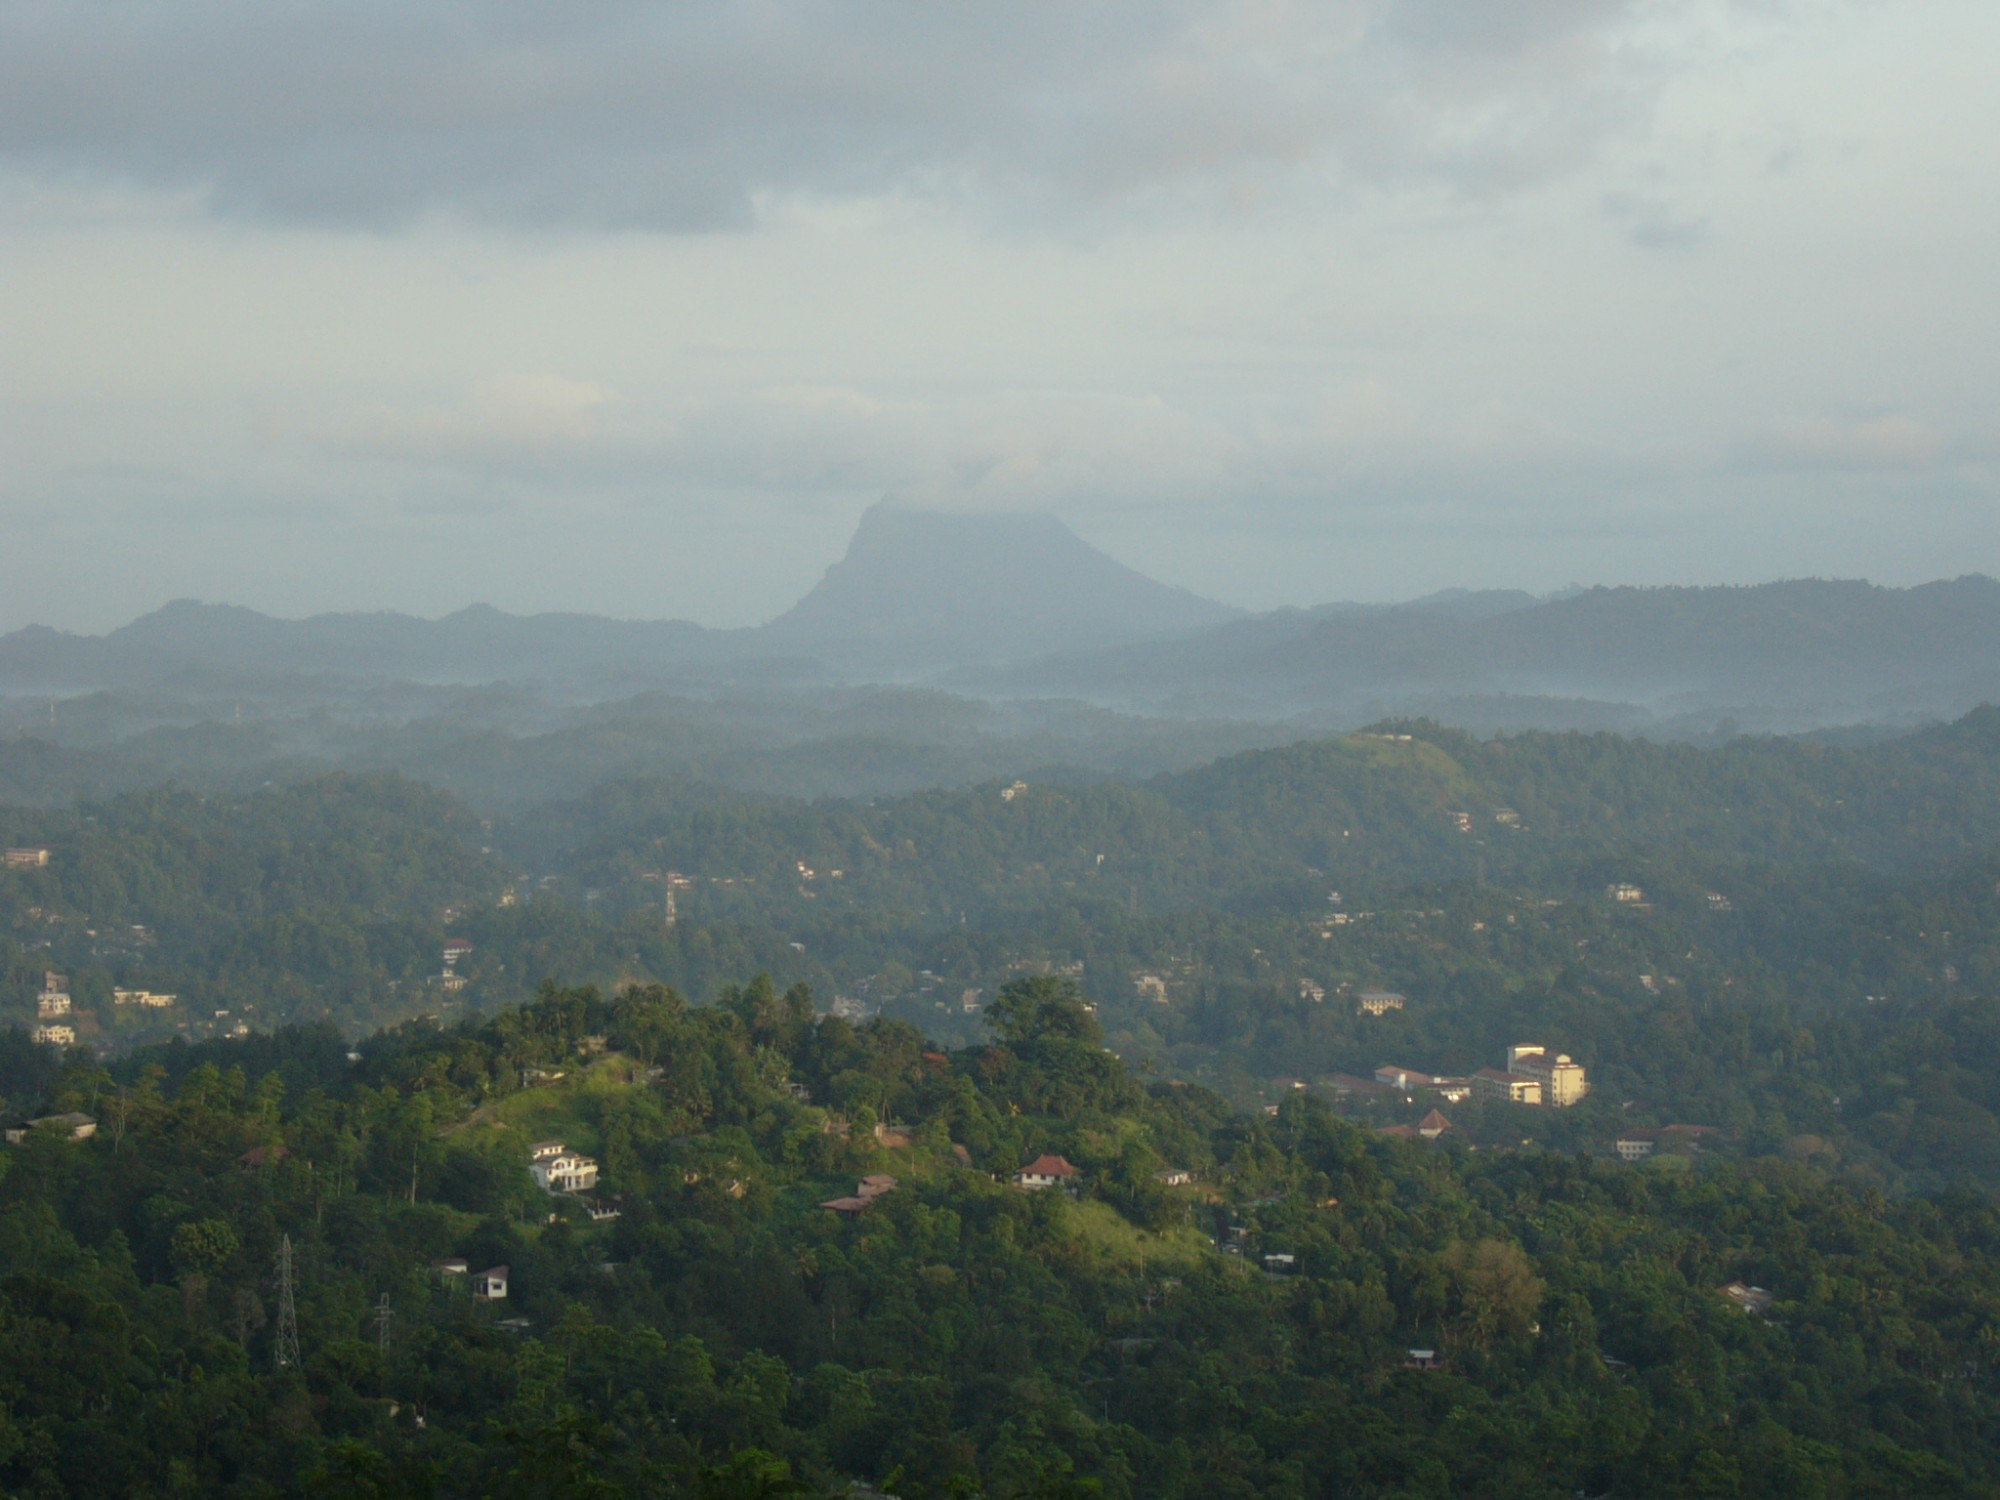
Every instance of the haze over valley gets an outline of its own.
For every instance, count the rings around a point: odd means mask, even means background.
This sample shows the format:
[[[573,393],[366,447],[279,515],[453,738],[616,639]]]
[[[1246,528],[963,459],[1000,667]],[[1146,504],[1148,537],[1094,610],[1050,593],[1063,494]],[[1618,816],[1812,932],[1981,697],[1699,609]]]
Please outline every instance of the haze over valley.
[[[1183,0],[1152,6],[723,0],[703,6],[24,0],[0,7],[0,1497],[77,1500],[1977,1500],[2000,1493],[2000,157],[2000,7],[1967,0]]]

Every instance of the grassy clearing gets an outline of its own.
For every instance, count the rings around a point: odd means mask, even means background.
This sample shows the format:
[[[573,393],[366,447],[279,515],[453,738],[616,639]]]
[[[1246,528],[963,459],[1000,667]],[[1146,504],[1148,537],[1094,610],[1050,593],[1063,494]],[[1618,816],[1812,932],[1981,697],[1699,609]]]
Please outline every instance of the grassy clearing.
[[[1183,1226],[1159,1234],[1134,1226],[1107,1203],[1093,1200],[1070,1200],[1064,1226],[1070,1239],[1098,1267],[1140,1267],[1164,1272],[1187,1271],[1216,1255],[1210,1239],[1196,1229]]]

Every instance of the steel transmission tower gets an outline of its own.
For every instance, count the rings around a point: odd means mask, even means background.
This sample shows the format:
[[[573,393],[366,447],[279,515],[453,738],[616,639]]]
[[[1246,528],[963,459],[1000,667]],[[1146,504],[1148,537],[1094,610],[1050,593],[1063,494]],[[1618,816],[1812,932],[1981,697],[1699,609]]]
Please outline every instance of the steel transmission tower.
[[[385,1356],[389,1348],[391,1326],[394,1318],[389,1293],[385,1292],[380,1294],[375,1313],[378,1332],[378,1347]]]
[[[292,1245],[288,1235],[282,1237],[278,1260],[278,1317],[274,1343],[274,1361],[280,1370],[298,1367],[301,1363],[293,1284]]]

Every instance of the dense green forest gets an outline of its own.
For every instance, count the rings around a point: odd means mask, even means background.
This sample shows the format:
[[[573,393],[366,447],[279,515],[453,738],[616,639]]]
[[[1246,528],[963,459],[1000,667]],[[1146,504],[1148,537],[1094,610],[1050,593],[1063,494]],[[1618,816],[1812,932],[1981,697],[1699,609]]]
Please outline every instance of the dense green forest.
[[[107,1069],[78,1058],[51,1085],[50,1101],[100,1120],[90,1140],[44,1126],[6,1154],[0,1213],[0,1471],[9,1492],[50,1495],[765,1495],[836,1492],[859,1480],[900,1496],[1634,1495],[1949,1496],[1991,1493],[2000,1478],[1994,1352],[2000,1322],[1999,1217],[1986,1196],[1889,1197],[1795,1161],[1612,1164],[1553,1150],[1389,1141],[1302,1097],[1249,1117],[1195,1086],[1140,1078],[1100,1048],[1095,1019],[1064,980],[1020,980],[988,1009],[994,1042],[942,1055],[906,1025],[814,1019],[811,995],[757,983],[695,1008],[668,990],[557,991],[485,1021],[405,1027],[348,1047],[326,1029],[137,1051]],[[598,1155],[622,1216],[601,1223],[529,1182],[528,1146],[549,1136]],[[1045,1151],[1081,1169],[1074,1193],[1022,1191],[1003,1179]],[[481,1302],[435,1260],[507,1267],[507,1299]],[[873,1172],[896,1181],[851,1217],[819,1207]],[[299,1359],[285,1358],[278,1259],[289,1241]],[[1735,1280],[1770,1289],[1769,1309],[1748,1315],[1716,1289]],[[526,1069],[565,1077],[523,1088]]]
[[[1481,741],[1420,724],[1248,755],[1138,785],[997,783],[878,801],[798,802],[680,783],[622,783],[512,819],[482,820],[450,795],[391,775],[334,775],[229,798],[159,790],[56,810],[0,810],[0,838],[52,848],[48,866],[0,873],[0,1004],[27,1027],[46,969],[66,977],[81,1042],[101,1048],[324,1019],[352,1034],[420,1014],[450,1019],[528,1000],[543,980],[672,984],[698,997],[747,972],[809,984],[848,1015],[888,1014],[954,1046],[984,1037],[978,1006],[1023,972],[1069,972],[1089,984],[1114,1047],[1135,1065],[1206,1083],[1241,1105],[1273,1100],[1279,1074],[1317,1082],[1392,1061],[1463,1075],[1522,1039],[1544,1040],[1585,1060],[1598,1087],[1585,1109],[1532,1122],[1553,1144],[1603,1149],[1620,1126],[1688,1119],[1726,1127],[1747,1150],[1814,1155],[1897,1189],[2000,1182],[2000,1099],[1991,1010],[2000,963],[2000,715],[1985,710],[1958,723],[1863,747],[1751,739],[1708,750],[1586,735],[1525,735]],[[20,1034],[0,1054],[0,1092],[22,1097],[42,1064]],[[1351,996],[1372,986],[1408,994],[1406,1010],[1364,1018]],[[114,1005],[116,985],[176,994],[167,1010]],[[1637,884],[1643,903],[1607,899],[1616,883]],[[470,946],[447,966],[446,939]]]
[[[309,775],[249,791],[137,790],[54,808],[0,808],[0,844],[49,853],[0,870],[0,1110],[21,1137],[0,1155],[0,1332],[13,1356],[0,1409],[0,1491],[27,1494],[780,1494],[865,1484],[922,1495],[1982,1495],[2000,1483],[1992,1384],[2000,1149],[2000,714],[1861,745],[1747,738],[1704,749],[1562,733],[1477,739],[1414,722],[1133,782],[1015,778],[889,798],[798,801],[683,781],[626,781],[511,815],[394,773]],[[1408,1138],[1435,1098],[1342,1084],[1387,1063],[1464,1076],[1526,1041],[1563,1049],[1588,1067],[1593,1092],[1574,1109],[1448,1100],[1443,1134]],[[599,1159],[598,1212],[534,1186],[526,1150],[551,1137]],[[292,1242],[300,1360],[279,1365],[277,1255]],[[1078,1166],[1077,1192],[1021,1192],[1007,1176],[1044,1152]],[[433,1260],[511,1267],[508,1298],[486,1303]],[[1709,1127],[1635,1164],[1614,1143],[1674,1123]],[[824,1208],[874,1172],[900,1183],[851,1219]],[[25,1122],[70,1111],[97,1123],[87,1140]],[[1735,1281],[1776,1299],[1750,1315],[1716,1290]],[[69,1048],[31,1040],[52,1019],[76,1032]],[[1376,1015],[1358,997],[1384,989],[1405,1002]]]

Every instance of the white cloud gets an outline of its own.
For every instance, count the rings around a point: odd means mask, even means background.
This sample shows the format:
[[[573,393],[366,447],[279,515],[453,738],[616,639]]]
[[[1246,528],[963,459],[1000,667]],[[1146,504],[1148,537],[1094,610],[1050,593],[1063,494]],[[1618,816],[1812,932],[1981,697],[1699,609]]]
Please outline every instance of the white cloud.
[[[1945,445],[1932,426],[1906,413],[1893,412],[1845,420],[1825,417],[1789,422],[1753,442],[1748,449],[1751,462],[1781,469],[1865,471],[1925,469],[1937,463],[1945,451]]]

